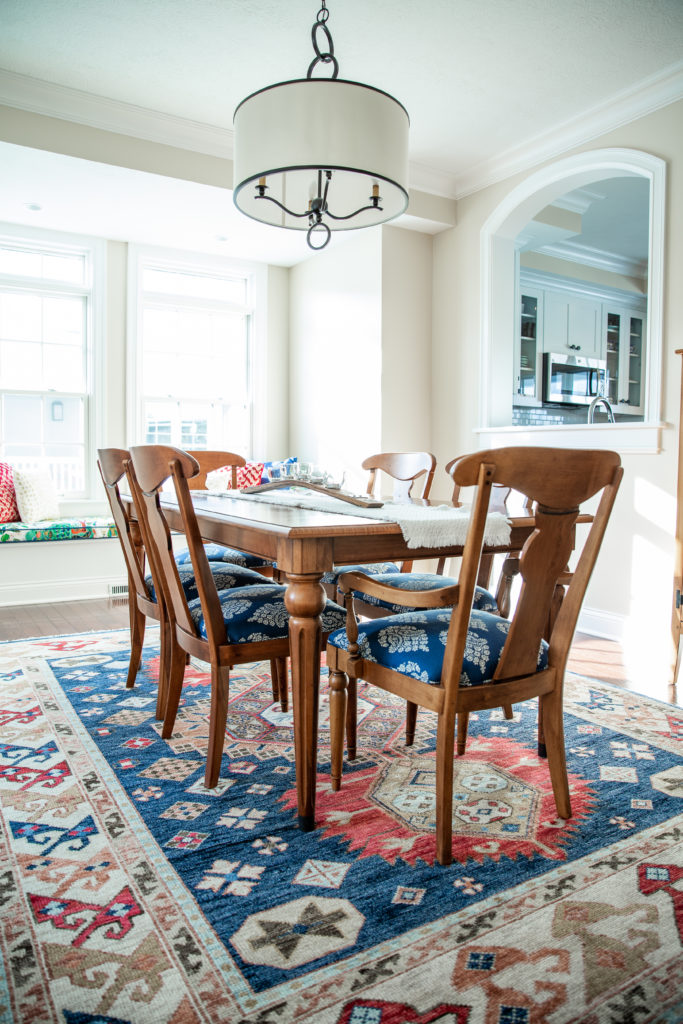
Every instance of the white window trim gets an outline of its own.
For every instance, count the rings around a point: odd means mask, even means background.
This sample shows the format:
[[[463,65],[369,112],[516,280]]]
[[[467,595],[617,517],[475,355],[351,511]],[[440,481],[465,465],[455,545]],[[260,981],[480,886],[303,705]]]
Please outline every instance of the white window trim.
[[[623,452],[660,452],[663,426],[661,420],[663,296],[663,270],[665,223],[666,163],[662,160],[639,150],[614,148],[583,152],[555,162],[535,172],[513,189],[489,216],[481,231],[480,427],[476,430],[483,445],[490,446],[519,443],[573,447],[613,447]],[[643,176],[650,181],[647,342],[648,364],[644,423],[621,423],[555,427],[514,427],[497,421],[496,409],[509,402],[510,382],[513,376],[514,301],[516,286],[514,263],[514,238],[538,209],[570,190],[595,181],[623,174]],[[509,354],[509,373],[502,366]]]
[[[142,397],[137,383],[142,380],[142,347],[140,343],[142,307],[140,300],[140,265],[150,260],[165,268],[181,270],[191,268],[209,273],[221,272],[247,278],[247,303],[250,325],[248,383],[251,422],[250,426],[251,440],[249,457],[264,449],[265,437],[266,372],[267,278],[267,267],[262,264],[212,255],[165,248],[128,244],[127,310],[126,434],[129,445],[142,435]]]
[[[61,497],[60,508],[65,515],[71,508],[85,512],[92,511],[88,505],[99,508],[102,504],[99,492],[100,480],[96,468],[97,450],[103,443],[107,406],[105,375],[107,337],[106,332],[106,241],[99,238],[56,231],[29,226],[0,222],[0,235],[13,241],[62,250],[70,248],[89,251],[92,276],[88,306],[89,315],[86,338],[88,371],[86,385],[88,411],[85,421],[85,497]],[[49,288],[49,282],[43,282]]]

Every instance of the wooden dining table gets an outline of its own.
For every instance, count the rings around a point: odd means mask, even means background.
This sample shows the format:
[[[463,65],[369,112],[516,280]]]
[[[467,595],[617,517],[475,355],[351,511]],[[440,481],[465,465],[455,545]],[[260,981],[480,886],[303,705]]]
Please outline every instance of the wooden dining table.
[[[279,572],[286,577],[285,604],[289,614],[289,623],[296,778],[299,826],[304,831],[314,830],[317,768],[318,717],[321,645],[322,641],[321,614],[327,597],[321,583],[321,576],[336,565],[411,559],[433,559],[461,555],[462,544],[433,548],[409,548],[397,523],[363,517],[267,503],[251,498],[195,491],[192,496],[201,534],[204,540],[235,548],[276,562]],[[521,504],[519,510],[508,511],[511,528],[510,541],[502,547],[485,547],[479,582],[486,586],[494,553],[520,550],[534,527],[534,517]],[[183,526],[176,503],[171,497],[162,496],[161,506],[172,529],[182,530]],[[423,502],[419,504],[445,505],[450,502]]]

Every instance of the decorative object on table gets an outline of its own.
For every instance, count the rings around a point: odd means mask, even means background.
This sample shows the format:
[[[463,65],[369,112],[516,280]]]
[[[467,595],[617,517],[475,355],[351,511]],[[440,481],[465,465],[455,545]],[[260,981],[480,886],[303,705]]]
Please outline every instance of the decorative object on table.
[[[315,55],[305,78],[276,83],[251,94],[239,104],[234,113],[234,203],[243,213],[267,224],[307,232],[307,242],[311,249],[324,249],[333,231],[372,226],[394,218],[405,212],[408,204],[408,115],[404,107],[388,93],[368,85],[338,78],[339,68],[328,24],[329,12],[323,0],[311,33]],[[332,78],[313,78],[317,65],[332,65]]]
[[[683,764],[682,710],[586,677],[567,676],[565,723],[574,820],[557,826],[546,766],[536,758],[536,708],[527,701],[508,722],[496,711],[471,715],[468,758],[458,761],[455,864],[445,869],[434,863],[433,801],[435,717],[420,714],[415,746],[406,752],[401,733],[405,705],[398,697],[361,684],[365,744],[338,794],[330,793],[326,686],[322,688],[316,833],[297,829],[291,715],[282,715],[272,699],[267,663],[243,666],[235,678],[219,787],[209,792],[201,785],[208,733],[209,675],[202,666],[187,668],[188,685],[173,739],[162,741],[153,715],[160,654],[154,628],[148,637],[134,697],[125,688],[129,631],[119,630],[0,644],[0,689],[3,693],[2,812],[6,827],[0,862],[4,896],[0,957],[8,966],[4,996],[11,1020],[55,1024],[97,1021],[211,1024],[361,1024],[478,1024],[490,1022],[670,1021],[683,1019],[680,894],[683,871],[681,776]]]
[[[337,488],[332,488],[293,477],[293,478],[276,479],[264,484],[243,488],[242,493],[247,494],[259,494],[270,491],[296,487],[320,493],[363,508],[383,508],[383,502],[370,496],[353,494]]]

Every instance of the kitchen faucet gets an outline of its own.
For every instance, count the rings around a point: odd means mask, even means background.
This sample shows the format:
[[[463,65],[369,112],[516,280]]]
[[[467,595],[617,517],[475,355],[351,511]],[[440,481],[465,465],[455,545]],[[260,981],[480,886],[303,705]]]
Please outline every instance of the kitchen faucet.
[[[588,418],[587,422],[591,425],[594,421],[594,415],[597,406],[601,404],[605,406],[606,411],[609,422],[614,423],[615,421],[613,410],[608,400],[604,396],[599,396],[594,398],[589,407],[588,414]]]

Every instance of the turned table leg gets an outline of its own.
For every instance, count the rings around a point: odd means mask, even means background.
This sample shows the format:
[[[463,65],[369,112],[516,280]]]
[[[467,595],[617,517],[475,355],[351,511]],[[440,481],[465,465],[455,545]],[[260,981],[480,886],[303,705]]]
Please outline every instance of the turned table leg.
[[[289,622],[294,733],[299,826],[305,832],[315,828],[315,798],[317,766],[318,703],[322,628],[321,615],[325,605],[325,593],[320,581],[320,574],[312,575],[287,574],[288,585],[285,597],[285,604],[290,617]]]

